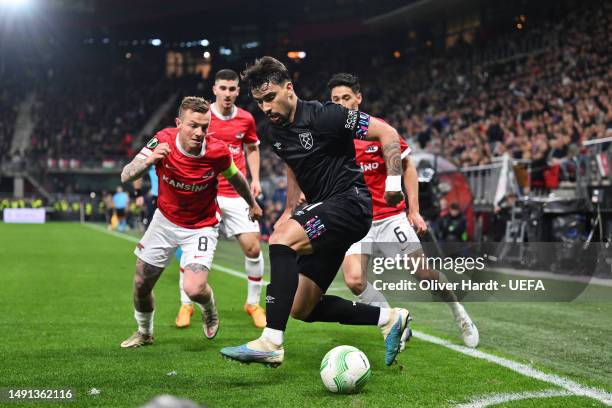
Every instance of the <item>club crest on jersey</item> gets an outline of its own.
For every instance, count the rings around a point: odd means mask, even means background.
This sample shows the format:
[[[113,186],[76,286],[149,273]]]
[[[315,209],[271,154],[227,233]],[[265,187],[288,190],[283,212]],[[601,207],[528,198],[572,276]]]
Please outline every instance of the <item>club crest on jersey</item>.
[[[371,145],[367,147],[365,152],[368,153],[376,153],[378,150],[378,146],[374,145]]]
[[[237,133],[236,136],[237,139],[243,139],[245,134],[244,132],[240,133]]]
[[[279,142],[277,142],[273,144],[274,148],[278,150],[281,150],[282,144]]]
[[[156,139],[155,137],[150,140],[149,141],[146,145],[146,147],[152,150],[153,149],[157,146],[159,142],[157,138]]]
[[[300,133],[299,136],[300,142],[302,145],[306,150],[310,150],[313,146],[313,138],[311,132],[307,132],[303,133]]]

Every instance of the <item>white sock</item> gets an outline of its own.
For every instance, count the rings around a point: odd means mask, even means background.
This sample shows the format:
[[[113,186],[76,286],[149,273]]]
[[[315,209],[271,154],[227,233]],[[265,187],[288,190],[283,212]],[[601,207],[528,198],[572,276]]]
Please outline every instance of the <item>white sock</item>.
[[[458,302],[449,302],[447,303],[451,310],[456,321],[457,320],[458,320],[466,313],[464,307]]]
[[[248,290],[246,303],[251,305],[255,304],[259,304],[260,300],[262,285],[262,278],[264,271],[264,260],[261,251],[257,258],[251,258],[245,257],[245,269],[248,278],[247,283],[247,288]]]
[[[275,345],[280,346],[283,344],[284,336],[284,331],[268,328],[267,327],[263,329],[262,337],[264,337]]]
[[[136,321],[138,325],[138,330],[141,334],[148,335],[153,335],[154,319],[154,311],[145,313],[135,310],[134,315]]]
[[[184,290],[184,273],[180,271],[179,276],[180,276],[179,281],[179,290],[181,302],[184,305],[189,305],[193,303]]]
[[[391,309],[389,308],[380,308],[380,312],[378,322],[377,324],[379,328],[385,325],[389,322]]]
[[[380,291],[376,290],[370,282],[367,282],[366,288],[358,297],[359,301],[366,304],[383,308],[391,308],[385,297]]]

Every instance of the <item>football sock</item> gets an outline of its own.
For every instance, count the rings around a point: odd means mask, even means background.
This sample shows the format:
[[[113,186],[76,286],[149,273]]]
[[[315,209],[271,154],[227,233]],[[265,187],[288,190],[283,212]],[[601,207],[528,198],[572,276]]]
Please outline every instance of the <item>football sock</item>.
[[[154,311],[150,312],[140,312],[135,309],[134,317],[137,322],[138,326],[138,330],[141,334],[148,335],[153,335],[154,319]]]
[[[184,305],[188,305],[192,304],[192,302],[188,295],[185,292],[183,288],[184,288],[184,273],[180,271],[179,276],[179,290],[181,302]]]
[[[269,251],[271,274],[271,283],[267,286],[266,307],[267,328],[284,331],[288,320],[295,295],[298,285],[298,272],[297,255],[296,251],[285,245],[275,244],[269,245]]]
[[[280,330],[272,329],[267,327],[263,329],[262,337],[264,337],[274,344],[280,347],[283,343],[284,337],[284,332]]]
[[[466,314],[464,307],[458,302],[449,302],[447,303],[451,310],[455,319],[458,320],[463,317],[464,314]]]
[[[381,308],[379,318],[377,323],[378,327],[381,327],[385,325],[389,322],[390,314],[390,308]]]
[[[381,308],[361,303],[354,302],[332,295],[323,295],[321,299],[310,314],[304,321],[309,322],[336,322],[349,325],[378,325]]]
[[[366,289],[359,295],[357,297],[359,300],[359,302],[378,307],[383,308],[391,308],[385,297],[381,292],[374,288],[370,282],[367,283]]]
[[[246,303],[251,305],[255,304],[259,305],[262,285],[262,278],[264,270],[264,260],[261,251],[257,258],[251,258],[245,257],[245,270],[247,274],[247,298]]]

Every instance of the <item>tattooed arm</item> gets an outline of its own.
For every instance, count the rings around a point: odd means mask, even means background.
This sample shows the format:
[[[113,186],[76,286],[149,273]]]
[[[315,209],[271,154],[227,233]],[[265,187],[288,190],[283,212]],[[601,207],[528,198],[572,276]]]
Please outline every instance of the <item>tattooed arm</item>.
[[[385,199],[390,206],[396,206],[403,198],[403,194],[401,191],[401,180],[402,168],[401,149],[399,141],[399,135],[395,129],[381,120],[371,119],[366,139],[377,141],[381,144],[387,172],[387,184],[385,194]]]
[[[383,121],[372,118],[370,122],[366,139],[369,140],[377,141],[382,145],[383,155],[385,162],[388,176],[396,176],[402,174],[402,167],[401,150],[399,142],[399,135],[395,129]]]
[[[147,170],[149,166],[153,165],[163,158],[167,156],[171,151],[168,143],[160,143],[147,159],[142,159],[137,156],[127,165],[123,169],[121,175],[121,182],[123,183],[136,180],[142,177]]]

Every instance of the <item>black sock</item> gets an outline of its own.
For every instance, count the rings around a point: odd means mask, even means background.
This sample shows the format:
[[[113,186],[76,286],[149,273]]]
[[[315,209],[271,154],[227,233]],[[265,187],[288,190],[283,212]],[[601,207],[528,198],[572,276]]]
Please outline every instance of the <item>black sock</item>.
[[[304,321],[309,322],[338,322],[342,324],[355,325],[377,325],[380,313],[380,308],[362,303],[353,302],[336,296],[328,295],[323,295],[321,300],[315,307],[311,313]]]
[[[273,329],[285,331],[288,320],[298,285],[298,272],[297,255],[296,251],[285,245],[275,244],[269,245],[269,253],[271,273],[271,280],[267,287],[266,295],[266,309],[267,327]]]

